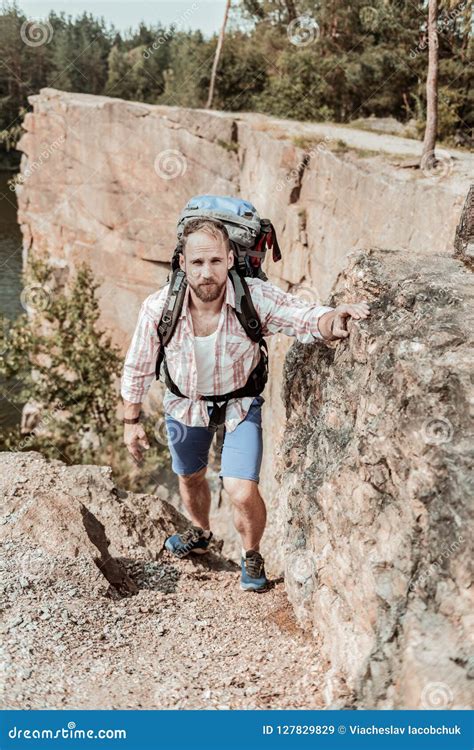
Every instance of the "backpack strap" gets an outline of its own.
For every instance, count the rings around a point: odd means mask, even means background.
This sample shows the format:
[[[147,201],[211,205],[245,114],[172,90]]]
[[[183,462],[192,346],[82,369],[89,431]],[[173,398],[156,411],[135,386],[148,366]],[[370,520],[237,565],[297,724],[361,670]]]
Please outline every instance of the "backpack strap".
[[[266,246],[270,249],[272,249],[272,260],[277,263],[282,257],[281,250],[278,241],[276,232],[274,227],[272,223],[269,219],[261,219],[261,229],[264,234],[265,238]]]
[[[228,272],[234,287],[236,307],[236,314],[247,335],[256,343],[260,343],[263,339],[262,328],[260,319],[255,309],[248,285],[244,277],[240,276],[236,270],[233,268]]]
[[[164,349],[171,339],[181,312],[186,291],[187,283],[185,273],[180,269],[175,269],[172,274],[169,285],[169,290],[157,331],[160,343],[160,347],[155,369],[156,379],[159,380],[161,365],[165,356]]]

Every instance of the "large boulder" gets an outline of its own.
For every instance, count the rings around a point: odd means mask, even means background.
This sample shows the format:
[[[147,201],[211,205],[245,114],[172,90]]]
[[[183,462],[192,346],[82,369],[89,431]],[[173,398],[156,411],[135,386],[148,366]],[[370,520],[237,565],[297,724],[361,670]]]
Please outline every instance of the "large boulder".
[[[143,495],[128,493],[117,488],[111,478],[111,468],[95,466],[67,466],[58,460],[47,461],[41,454],[33,452],[24,453],[4,452],[0,454],[0,493],[2,500],[0,523],[0,541],[15,573],[24,588],[39,585],[47,586],[50,580],[64,579],[68,584],[97,594],[126,595],[137,593],[138,587],[126,570],[135,558],[155,560],[162,551],[165,538],[176,529],[183,530],[189,523],[170,504],[156,495]]]

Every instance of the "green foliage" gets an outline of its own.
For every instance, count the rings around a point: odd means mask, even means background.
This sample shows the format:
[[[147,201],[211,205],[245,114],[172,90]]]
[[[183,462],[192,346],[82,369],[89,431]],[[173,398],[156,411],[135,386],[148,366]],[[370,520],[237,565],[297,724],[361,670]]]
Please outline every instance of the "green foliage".
[[[272,115],[305,120],[332,120],[346,123],[368,115],[392,116],[403,122],[415,116],[422,131],[424,124],[428,49],[426,33],[427,9],[425,0],[352,0],[246,0],[234,6],[217,73],[214,108],[232,111],[262,111]],[[4,2],[0,20],[0,46],[4,63],[0,68],[0,139],[11,146],[21,131],[10,128],[20,122],[19,110],[28,106],[27,96],[46,86],[155,103],[192,107],[205,107],[217,38],[205,39],[201,32],[140,24],[137,30],[124,36],[86,12],[75,18],[51,12],[46,20],[53,32],[45,45],[33,46],[23,43],[22,32],[27,19],[14,3]],[[440,137],[449,142],[472,137],[474,114],[472,7],[466,0],[440,0],[439,25]],[[304,17],[315,37],[301,44],[294,30]]]
[[[123,426],[116,416],[118,400],[117,387],[122,361],[119,351],[112,343],[109,336],[99,327],[99,304],[96,293],[98,285],[89,266],[81,265],[68,290],[58,290],[54,269],[42,259],[32,259],[28,266],[22,298],[28,311],[11,323],[0,317],[0,373],[10,384],[17,383],[10,394],[19,409],[27,402],[37,404],[40,412],[39,423],[23,438],[13,429],[0,439],[0,450],[37,450],[49,457],[59,459],[67,463],[110,464],[120,485],[139,491],[149,491],[154,472],[165,463],[165,451],[160,447],[150,449],[142,466],[130,471],[133,463],[123,442]],[[149,418],[143,423],[151,438],[153,434],[153,421]]]
[[[107,335],[96,327],[100,312],[96,292],[98,284],[94,281],[91,269],[84,265],[80,268],[68,294],[54,290],[53,270],[42,260],[31,261],[23,297],[31,314],[21,316],[8,328],[3,325],[4,339],[1,348],[4,352],[0,362],[0,373],[8,380],[16,379],[22,385],[15,396],[20,404],[28,400],[39,403],[48,414],[54,413],[54,446],[70,461],[81,461],[79,438],[87,432],[95,433],[99,447],[104,446],[111,426],[115,421],[116,397],[114,383],[120,371],[120,357]]]

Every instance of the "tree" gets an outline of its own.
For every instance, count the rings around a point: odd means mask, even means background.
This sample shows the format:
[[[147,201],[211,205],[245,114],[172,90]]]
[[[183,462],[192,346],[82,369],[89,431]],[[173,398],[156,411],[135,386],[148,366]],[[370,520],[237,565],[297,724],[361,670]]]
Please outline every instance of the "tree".
[[[217,70],[222,49],[228,17],[230,6],[230,0],[226,0],[226,3],[223,21],[219,36],[212,68],[208,97],[206,104],[206,108],[211,108],[214,93],[215,83]]]
[[[44,260],[31,260],[22,297],[30,315],[22,315],[8,327],[2,321],[3,341],[1,346],[0,373],[6,380],[16,379],[22,386],[15,396],[19,405],[29,401],[40,404],[40,413],[48,415],[48,429],[40,431],[32,443],[40,448],[52,447],[73,463],[82,460],[80,440],[86,433],[94,433],[100,447],[104,447],[114,426],[116,405],[115,380],[120,372],[121,357],[105,332],[98,328],[99,308],[96,292],[99,285],[94,280],[91,269],[85,265],[80,268],[69,292],[59,292],[55,289],[53,270]],[[9,441],[15,446],[18,442],[16,436],[10,434]]]
[[[420,164],[423,168],[430,169],[436,165],[435,148],[437,133],[438,107],[438,32],[437,28],[438,16],[438,4],[437,0],[429,0],[428,7],[428,48],[429,52],[428,63],[428,69],[426,85],[426,97],[427,101],[426,118],[426,125],[421,160]]]

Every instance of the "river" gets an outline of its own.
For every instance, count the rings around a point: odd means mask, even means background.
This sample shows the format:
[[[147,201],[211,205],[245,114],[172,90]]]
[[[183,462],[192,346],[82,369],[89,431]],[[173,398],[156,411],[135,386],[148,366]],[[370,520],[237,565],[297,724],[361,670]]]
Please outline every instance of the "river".
[[[24,312],[20,300],[21,289],[22,251],[22,238],[19,226],[17,222],[17,203],[15,193],[8,188],[7,182],[15,173],[11,171],[0,171],[0,313],[11,319]],[[14,384],[0,380],[0,429],[14,426],[19,424],[21,415],[18,407],[13,404],[9,398],[9,391]]]

